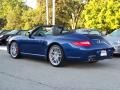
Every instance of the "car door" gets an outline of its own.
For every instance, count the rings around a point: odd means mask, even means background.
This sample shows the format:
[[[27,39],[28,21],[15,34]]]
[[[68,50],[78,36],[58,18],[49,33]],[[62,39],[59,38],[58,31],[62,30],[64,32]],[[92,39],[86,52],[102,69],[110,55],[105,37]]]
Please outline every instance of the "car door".
[[[38,30],[34,30],[36,31],[32,33],[30,37],[26,36],[26,37],[22,42],[21,46],[22,50],[22,53],[27,54],[40,56],[44,56],[45,54],[46,41],[45,40],[46,36],[44,35],[42,34],[44,34],[41,29],[42,28],[38,28]]]

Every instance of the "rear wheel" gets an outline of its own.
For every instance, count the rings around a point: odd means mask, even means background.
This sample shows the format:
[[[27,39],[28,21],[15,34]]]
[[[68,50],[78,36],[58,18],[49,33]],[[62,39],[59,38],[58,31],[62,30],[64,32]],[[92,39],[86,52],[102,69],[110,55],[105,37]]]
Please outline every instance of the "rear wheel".
[[[18,47],[18,44],[16,42],[12,42],[9,49],[10,50],[10,54],[12,58],[18,58],[20,55]]]
[[[49,51],[48,54],[48,58],[51,64],[56,67],[61,66],[63,63],[64,54],[62,48],[58,45],[55,45],[51,46]]]

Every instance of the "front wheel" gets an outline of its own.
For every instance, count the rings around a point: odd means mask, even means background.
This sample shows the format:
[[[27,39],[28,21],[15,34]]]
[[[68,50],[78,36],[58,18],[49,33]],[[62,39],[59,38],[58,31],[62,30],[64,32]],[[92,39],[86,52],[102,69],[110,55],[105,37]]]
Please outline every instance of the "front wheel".
[[[53,66],[58,67],[62,65],[63,64],[64,54],[62,48],[58,45],[54,45],[52,46],[51,46],[49,51],[48,54],[48,58],[50,62]]]
[[[20,55],[18,48],[18,44],[16,42],[12,42],[10,45],[10,49],[9,47],[11,57],[14,58],[18,58]]]

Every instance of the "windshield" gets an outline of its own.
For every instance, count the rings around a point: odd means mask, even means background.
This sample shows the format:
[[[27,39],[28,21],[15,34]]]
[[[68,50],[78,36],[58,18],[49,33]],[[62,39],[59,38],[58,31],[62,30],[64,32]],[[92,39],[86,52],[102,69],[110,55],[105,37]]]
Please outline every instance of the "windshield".
[[[8,34],[15,34],[19,31],[17,30],[13,30],[7,33]]]
[[[113,36],[120,36],[120,29],[114,31],[110,34]]]
[[[52,33],[52,29],[48,27],[40,27],[36,28],[36,29],[35,33],[34,31],[32,35],[35,36],[47,35],[51,35]]]
[[[32,33],[34,34],[31,35],[35,36],[48,35],[57,35],[64,34],[69,32],[70,31],[64,28],[58,27],[51,27],[47,26],[49,27],[40,27],[36,28],[36,31]]]

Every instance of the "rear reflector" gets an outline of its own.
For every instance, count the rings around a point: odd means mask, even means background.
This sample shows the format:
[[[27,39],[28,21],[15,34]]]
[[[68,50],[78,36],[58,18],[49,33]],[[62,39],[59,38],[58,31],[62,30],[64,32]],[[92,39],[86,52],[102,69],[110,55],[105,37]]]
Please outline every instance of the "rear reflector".
[[[82,46],[87,47],[91,46],[91,43],[88,41],[78,41],[71,43],[76,46]]]

